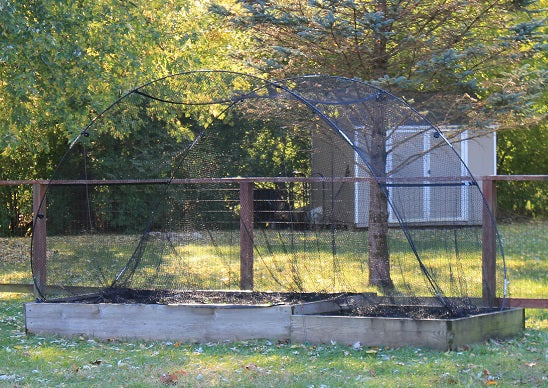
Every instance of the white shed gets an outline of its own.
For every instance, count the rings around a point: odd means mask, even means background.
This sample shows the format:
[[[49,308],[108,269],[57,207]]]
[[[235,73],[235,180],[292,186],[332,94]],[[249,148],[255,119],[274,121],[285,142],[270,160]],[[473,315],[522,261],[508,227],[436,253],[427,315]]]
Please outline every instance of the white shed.
[[[479,134],[470,130],[464,130],[458,126],[450,126],[439,128],[465,163],[453,164],[442,163],[440,159],[445,153],[431,149],[432,136],[427,135],[422,126],[401,126],[390,138],[386,148],[393,146],[389,142],[398,142],[398,136],[414,143],[405,147],[411,152],[423,150],[427,155],[405,165],[407,176],[425,177],[430,176],[469,176],[465,164],[475,178],[488,175],[496,175],[496,133],[492,132]],[[405,193],[411,211],[405,215],[408,222],[427,225],[460,222],[464,224],[481,224],[481,212],[477,212],[477,199],[468,198],[466,185],[452,190],[444,190],[440,187],[425,185],[411,188],[389,187],[388,191],[390,198]],[[338,203],[345,203],[344,212],[337,211],[340,223],[352,224],[356,227],[368,227],[369,189],[370,181],[361,181],[352,183],[337,183],[328,188],[312,190],[312,206],[326,213]],[[319,176],[349,176],[360,178],[371,176],[361,158],[339,139],[340,147],[335,151],[323,147],[324,142],[313,139],[313,147],[317,147],[312,159],[312,174]],[[393,211],[389,208],[389,223],[397,223],[397,219]],[[395,164],[389,152],[387,159],[387,172]],[[359,148],[361,131],[357,127],[354,140]],[[326,200],[326,190],[330,191],[331,200]],[[406,157],[400,153],[399,158]],[[347,206],[350,201],[353,206]],[[414,131],[418,136],[413,136]],[[337,163],[332,163],[335,158]]]

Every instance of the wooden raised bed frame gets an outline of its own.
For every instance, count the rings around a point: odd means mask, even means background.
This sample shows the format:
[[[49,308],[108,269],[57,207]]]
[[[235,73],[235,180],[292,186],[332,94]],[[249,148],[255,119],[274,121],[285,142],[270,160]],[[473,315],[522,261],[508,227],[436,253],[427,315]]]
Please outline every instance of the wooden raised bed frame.
[[[258,339],[265,339],[315,344],[336,342],[341,344],[352,345],[359,341],[362,346],[419,346],[442,350],[454,350],[461,346],[493,338],[504,338],[517,335],[524,330],[524,309],[514,308],[457,319],[423,319],[340,316],[340,304],[330,300],[287,305],[266,306],[262,305],[222,305],[184,304],[170,305],[148,304],[96,304],[74,303],[25,303],[25,322],[27,333],[72,336],[82,335],[102,339],[166,340],[192,342],[231,341]],[[372,298],[368,296],[363,303],[370,303]]]

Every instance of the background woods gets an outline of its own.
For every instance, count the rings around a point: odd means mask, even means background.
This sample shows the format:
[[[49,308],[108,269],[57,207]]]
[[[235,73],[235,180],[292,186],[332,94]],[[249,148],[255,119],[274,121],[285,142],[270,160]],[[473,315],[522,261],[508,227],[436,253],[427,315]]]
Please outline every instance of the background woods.
[[[95,116],[128,89],[163,75],[200,68],[217,68],[237,70],[272,78],[281,78],[299,74],[322,73],[354,77],[379,85],[408,100],[437,124],[462,124],[485,131],[499,129],[499,173],[546,173],[546,123],[546,100],[545,1],[298,1],[254,2],[229,0],[194,3],[183,1],[134,1],[127,3],[112,0],[63,2],[40,0],[20,2],[0,0],[0,179],[49,178],[72,138]],[[30,223],[30,192],[26,188],[14,186],[0,188],[0,234],[27,234]],[[541,184],[528,199],[516,201],[510,186],[500,191],[502,211],[543,217],[545,190]],[[194,136],[193,123],[201,120],[199,112],[190,111],[171,124],[170,136],[183,141]],[[220,120],[218,126],[227,126],[229,133],[247,136],[234,128],[258,128],[262,124]],[[149,158],[156,152],[140,126],[135,126],[132,141],[147,144]],[[260,170],[258,149],[247,149],[246,164]],[[302,169],[302,164],[295,156],[291,164]],[[129,136],[117,133],[113,125],[111,136]],[[262,139],[266,144],[275,140]]]

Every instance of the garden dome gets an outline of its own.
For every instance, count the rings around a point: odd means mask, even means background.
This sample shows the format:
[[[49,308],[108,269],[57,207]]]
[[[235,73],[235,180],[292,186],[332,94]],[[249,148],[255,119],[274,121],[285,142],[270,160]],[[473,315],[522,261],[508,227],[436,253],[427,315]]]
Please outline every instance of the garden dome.
[[[42,196],[42,210],[34,215],[32,269],[39,300],[50,301],[95,294],[99,300],[122,290],[181,292],[185,290],[246,290],[300,293],[353,293],[376,292],[395,303],[434,304],[457,316],[484,301],[506,297],[506,276],[500,239],[496,242],[498,287],[482,283],[482,224],[493,219],[476,180],[461,157],[466,150],[459,142],[450,144],[447,132],[437,127],[400,98],[358,80],[332,76],[312,75],[274,81],[235,72],[204,70],[165,76],[129,91],[98,115],[70,144]]]

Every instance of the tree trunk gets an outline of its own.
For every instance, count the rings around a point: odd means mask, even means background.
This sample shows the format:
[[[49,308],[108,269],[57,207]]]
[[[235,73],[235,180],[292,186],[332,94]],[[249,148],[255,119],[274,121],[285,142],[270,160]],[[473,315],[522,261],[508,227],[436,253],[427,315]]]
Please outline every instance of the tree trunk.
[[[369,276],[369,284],[377,287],[386,294],[391,294],[395,288],[390,273],[390,266],[388,240],[388,203],[384,188],[375,183],[371,183],[370,188],[370,197],[368,222]],[[386,130],[384,127],[384,110],[381,102],[378,106],[378,109],[372,112],[373,116],[371,132],[370,155],[370,163],[373,170],[372,172],[382,180],[386,175],[386,161],[387,157],[386,148]]]
[[[384,294],[393,294],[394,286],[390,273],[390,266],[388,240],[388,202],[384,188],[372,182],[370,186],[370,197],[368,222],[369,276],[369,284],[378,287]],[[374,104],[374,109],[371,113],[370,162],[374,174],[382,180],[386,175],[387,152],[386,147],[387,141],[385,124],[386,114],[383,102],[385,96],[381,93],[377,97],[377,104]],[[387,44],[387,38],[385,33],[391,29],[391,23],[380,26],[374,45],[373,78],[381,78],[386,74],[388,65]],[[386,0],[378,0],[376,4],[376,11],[381,13],[387,17],[387,7]]]

